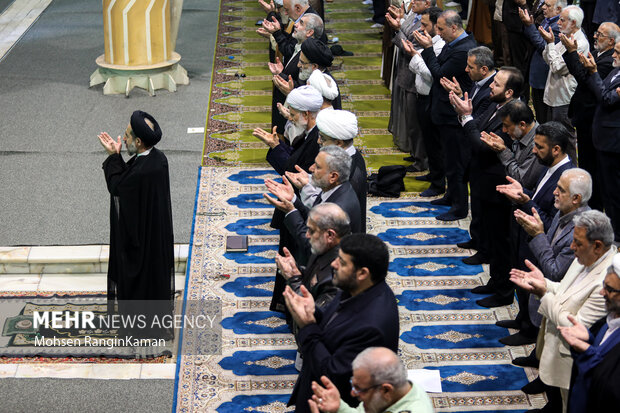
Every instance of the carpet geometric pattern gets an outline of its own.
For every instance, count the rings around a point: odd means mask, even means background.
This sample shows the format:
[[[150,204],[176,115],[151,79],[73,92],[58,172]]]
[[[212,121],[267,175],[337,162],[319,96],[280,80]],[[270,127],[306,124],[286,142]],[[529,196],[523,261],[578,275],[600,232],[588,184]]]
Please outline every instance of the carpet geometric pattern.
[[[274,257],[277,250],[278,235],[269,228],[269,219],[273,211],[262,199],[265,187],[259,180],[276,175],[272,170],[231,167],[202,167],[198,187],[188,283],[185,290],[187,300],[220,299],[222,304],[222,355],[181,356],[178,361],[176,412],[199,411],[229,412],[250,411],[273,412],[287,411],[285,407],[297,374],[294,365],[296,345],[282,315],[268,311],[275,272]],[[494,326],[495,321],[515,315],[515,305],[493,309],[482,308],[474,302],[478,297],[468,291],[488,280],[486,266],[467,266],[459,261],[468,252],[453,245],[463,239],[463,222],[447,223],[426,216],[412,217],[408,212],[397,218],[384,211],[395,211],[388,204],[415,204],[418,209],[433,208],[418,198],[405,196],[397,200],[369,198],[368,229],[388,243],[391,260],[387,281],[397,297],[401,324],[399,354],[409,369],[439,369],[442,379],[443,393],[430,395],[436,411],[522,411],[545,404],[542,396],[527,396],[518,390],[536,375],[534,371],[513,366],[511,360],[528,352],[532,347],[505,347],[496,340],[510,333],[507,329]],[[234,234],[249,235],[248,252],[225,253],[225,237]],[[253,199],[253,208],[231,200],[240,198]]]

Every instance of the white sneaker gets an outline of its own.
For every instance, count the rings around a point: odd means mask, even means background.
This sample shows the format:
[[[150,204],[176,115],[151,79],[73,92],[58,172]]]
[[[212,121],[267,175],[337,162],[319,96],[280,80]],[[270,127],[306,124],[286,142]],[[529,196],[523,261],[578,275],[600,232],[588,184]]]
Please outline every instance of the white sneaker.
[[[365,0],[361,2],[363,3],[362,4],[366,5],[370,5],[374,2],[371,0]]]
[[[369,22],[373,22],[373,18],[371,17],[369,17],[364,19],[366,20],[364,21]]]
[[[371,24],[371,28],[382,28],[385,26],[382,24],[376,23],[372,25]]]

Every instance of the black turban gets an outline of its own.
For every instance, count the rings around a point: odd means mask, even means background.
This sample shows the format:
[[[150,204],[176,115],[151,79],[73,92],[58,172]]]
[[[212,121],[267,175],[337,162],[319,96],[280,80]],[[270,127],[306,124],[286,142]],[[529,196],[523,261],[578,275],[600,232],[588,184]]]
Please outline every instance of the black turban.
[[[135,136],[141,139],[146,147],[151,147],[155,145],[161,140],[162,132],[156,120],[149,114],[139,110],[135,110],[132,115],[130,122],[131,127]],[[153,124],[153,129],[145,122],[146,118]]]
[[[310,63],[318,64],[321,67],[331,67],[333,59],[333,55],[330,49],[321,41],[310,37],[305,40],[301,45],[301,50]]]

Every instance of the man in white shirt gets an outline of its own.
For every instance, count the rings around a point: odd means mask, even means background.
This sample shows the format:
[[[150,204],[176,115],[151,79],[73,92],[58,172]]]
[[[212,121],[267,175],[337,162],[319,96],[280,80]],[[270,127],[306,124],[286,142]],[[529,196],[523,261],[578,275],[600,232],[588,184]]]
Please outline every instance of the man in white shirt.
[[[576,137],[573,126],[568,116],[568,110],[571,99],[577,87],[577,81],[570,73],[562,56],[566,49],[562,42],[554,43],[555,37],[551,28],[547,31],[539,27],[539,32],[547,44],[543,53],[543,58],[550,68],[547,79],[543,100],[551,109],[551,120],[560,122],[568,128],[572,135],[567,153],[575,161],[577,160],[576,153]],[[558,26],[561,33],[576,40],[579,53],[588,55],[589,43],[585,35],[581,30],[581,24],[583,20],[583,11],[577,6],[567,6],[561,11]]]

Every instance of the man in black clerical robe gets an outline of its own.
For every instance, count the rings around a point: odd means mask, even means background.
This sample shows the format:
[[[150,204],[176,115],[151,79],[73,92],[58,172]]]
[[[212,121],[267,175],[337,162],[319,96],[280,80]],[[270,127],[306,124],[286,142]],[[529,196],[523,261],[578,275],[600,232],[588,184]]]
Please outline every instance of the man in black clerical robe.
[[[150,115],[141,111],[135,111],[123,137],[130,158],[126,163],[120,153],[122,147],[121,136],[115,141],[105,131],[98,136],[109,156],[102,164],[108,189],[111,195],[110,224],[110,246],[108,276],[108,300],[112,303],[118,299],[120,312],[163,315],[171,313],[174,290],[174,258],[173,235],[169,175],[167,157],[154,146],[161,138],[162,132],[156,120]],[[136,304],[136,300],[143,300],[140,305]],[[147,299],[149,308],[144,308]]]

